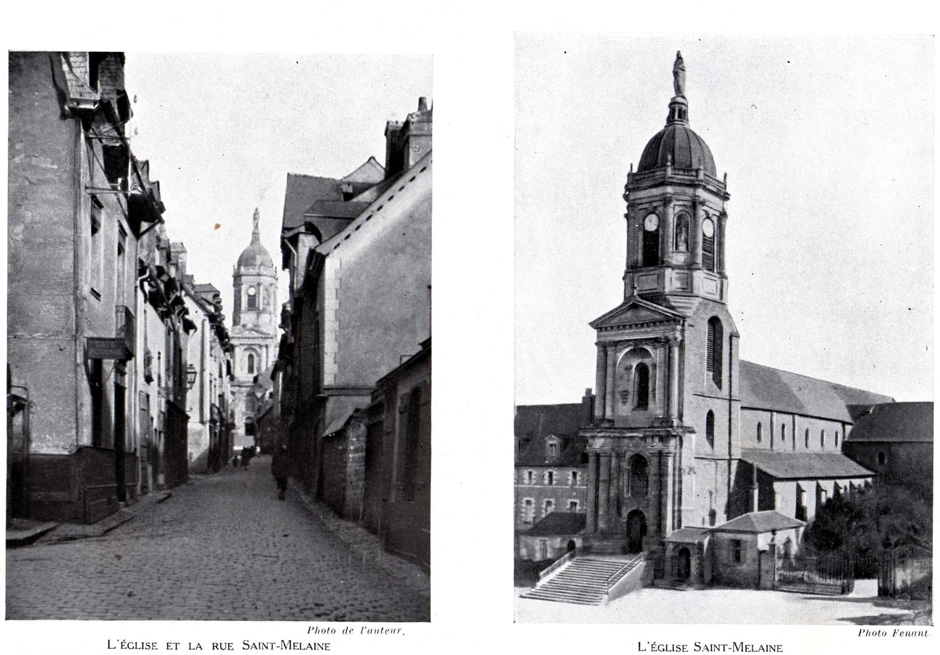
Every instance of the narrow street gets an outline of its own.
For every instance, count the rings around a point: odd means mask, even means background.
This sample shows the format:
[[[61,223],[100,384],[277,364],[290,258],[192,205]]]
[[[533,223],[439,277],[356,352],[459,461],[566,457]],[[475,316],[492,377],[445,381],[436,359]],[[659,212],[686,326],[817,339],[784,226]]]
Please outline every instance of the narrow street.
[[[294,489],[289,490],[287,500],[279,502],[267,455],[255,459],[247,471],[228,468],[215,475],[201,476],[175,490],[167,501],[149,506],[135,518],[101,537],[54,543],[44,539],[34,545],[6,550],[7,619],[186,620],[429,621],[429,599],[394,577],[366,563],[307,509]]]

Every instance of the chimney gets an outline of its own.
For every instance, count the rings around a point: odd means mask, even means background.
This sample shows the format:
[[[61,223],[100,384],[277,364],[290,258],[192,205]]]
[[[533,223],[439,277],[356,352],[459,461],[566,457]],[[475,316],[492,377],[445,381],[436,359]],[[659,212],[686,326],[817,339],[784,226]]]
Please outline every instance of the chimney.
[[[404,123],[396,121],[388,121],[385,132],[386,140],[386,178],[390,177],[411,167],[426,154],[431,150],[432,120],[433,110],[428,107],[427,97],[419,97],[417,111],[410,113]]]
[[[594,400],[591,388],[586,388],[584,395],[582,398],[579,416],[579,423],[581,427],[590,427],[592,423]]]

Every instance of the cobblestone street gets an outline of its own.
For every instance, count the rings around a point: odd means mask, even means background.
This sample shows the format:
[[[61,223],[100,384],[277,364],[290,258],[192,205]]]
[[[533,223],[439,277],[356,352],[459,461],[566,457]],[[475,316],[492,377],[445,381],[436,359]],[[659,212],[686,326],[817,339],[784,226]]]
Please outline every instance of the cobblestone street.
[[[216,475],[195,477],[190,483],[174,490],[167,501],[142,508],[135,518],[101,537],[55,543],[55,531],[34,545],[7,550],[7,619],[190,620],[428,621],[429,603],[427,593],[377,567],[335,535],[304,503],[293,487],[286,500],[279,502],[268,456],[255,459],[247,471],[228,468]]]

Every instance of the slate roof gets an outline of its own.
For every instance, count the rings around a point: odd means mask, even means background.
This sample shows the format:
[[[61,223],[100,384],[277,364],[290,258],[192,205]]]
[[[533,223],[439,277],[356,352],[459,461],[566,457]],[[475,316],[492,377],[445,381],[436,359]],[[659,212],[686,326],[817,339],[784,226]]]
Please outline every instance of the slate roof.
[[[933,402],[904,402],[873,405],[865,408],[857,420],[846,441],[851,442],[912,442],[933,443]]]
[[[712,529],[715,532],[736,532],[756,534],[806,526],[804,522],[794,518],[788,517],[775,510],[753,512],[740,516]]]
[[[555,456],[549,456],[546,442],[548,435],[540,439],[534,438],[520,443],[520,449],[516,462],[516,466],[543,466],[576,467],[586,466],[584,459],[586,451],[586,440],[576,435],[563,435],[555,434],[560,440],[561,451]]]
[[[891,397],[785,371],[742,360],[740,364],[740,392],[742,407],[779,411],[852,423],[853,418],[849,408],[853,405],[870,405],[894,402]]]
[[[833,452],[777,452],[760,449],[741,449],[741,459],[752,464],[776,479],[821,479],[870,477],[874,474],[841,453]]]
[[[678,530],[667,536],[664,541],[675,543],[684,543],[695,544],[704,542],[708,535],[709,529],[705,528],[690,527],[686,527]]]
[[[583,513],[561,512],[552,512],[542,519],[523,534],[531,536],[574,535],[580,533],[584,528],[586,524],[586,515]]]
[[[568,404],[538,405],[520,405],[516,407],[514,429],[516,438],[540,438],[552,434],[560,434],[573,435],[578,432],[581,406],[579,402]]]
[[[515,424],[515,434],[520,444],[516,462],[520,466],[582,466],[582,456],[585,451],[585,440],[577,436],[581,408],[581,404],[558,404],[556,405],[521,405],[516,407]],[[553,435],[561,439],[561,449],[557,456],[549,457],[547,453],[546,438]]]
[[[303,225],[305,212],[316,200],[325,199],[342,201],[341,181],[336,179],[299,174],[288,173],[282,227],[282,231],[287,231]]]

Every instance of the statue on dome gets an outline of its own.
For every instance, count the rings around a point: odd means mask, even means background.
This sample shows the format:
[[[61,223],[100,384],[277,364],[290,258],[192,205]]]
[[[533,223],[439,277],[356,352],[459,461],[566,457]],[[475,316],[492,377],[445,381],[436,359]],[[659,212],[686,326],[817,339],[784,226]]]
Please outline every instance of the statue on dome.
[[[686,69],[680,51],[677,51],[677,54],[673,70],[675,96],[684,98]]]

